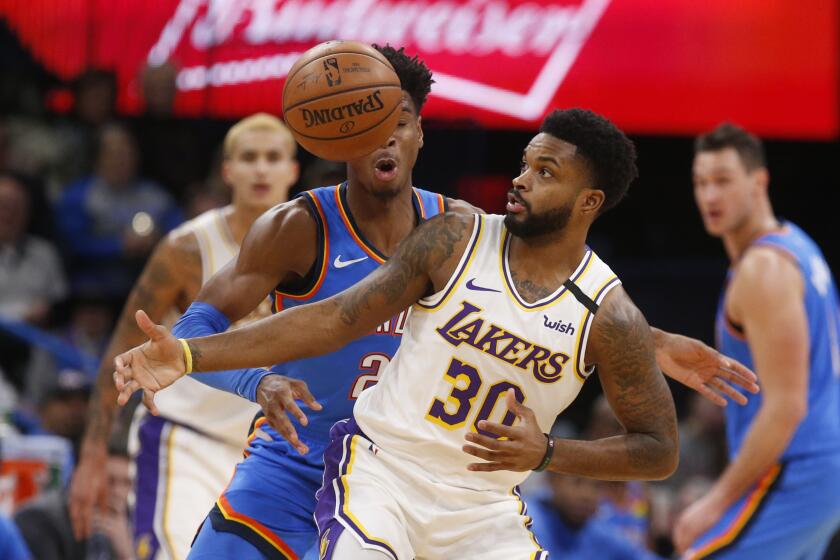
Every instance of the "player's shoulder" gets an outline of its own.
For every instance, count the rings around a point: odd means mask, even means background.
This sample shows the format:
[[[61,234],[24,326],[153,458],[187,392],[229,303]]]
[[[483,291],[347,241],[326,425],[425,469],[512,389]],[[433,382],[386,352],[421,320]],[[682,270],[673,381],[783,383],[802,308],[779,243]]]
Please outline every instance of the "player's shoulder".
[[[771,246],[758,245],[749,248],[743,255],[737,265],[730,286],[730,297],[742,301],[753,301],[766,303],[768,300],[799,292],[802,285],[802,275],[795,259],[790,255]]]
[[[315,238],[317,223],[310,203],[303,197],[299,197],[277,205],[268,210],[257,219],[251,229],[252,233],[264,238],[267,237],[275,239],[282,238],[288,240],[296,240],[308,238]]]
[[[470,215],[479,214],[484,214],[483,210],[463,200],[446,197],[445,199],[447,212],[452,212],[458,214],[466,214]]]

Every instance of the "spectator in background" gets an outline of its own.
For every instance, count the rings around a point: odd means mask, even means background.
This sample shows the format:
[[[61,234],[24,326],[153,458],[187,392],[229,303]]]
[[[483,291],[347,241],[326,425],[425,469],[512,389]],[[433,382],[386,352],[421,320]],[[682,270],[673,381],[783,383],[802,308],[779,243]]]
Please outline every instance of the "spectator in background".
[[[30,560],[33,558],[28,549],[16,525],[4,515],[0,512],[0,557],[4,560]]]
[[[47,388],[38,407],[38,415],[42,430],[46,433],[63,437],[71,442],[75,456],[78,456],[79,444],[84,431],[91,388],[90,380],[84,373],[69,369],[60,371],[51,387]]]
[[[47,321],[54,305],[65,297],[67,290],[65,277],[57,251],[50,243],[42,239],[27,235],[26,230],[30,215],[30,205],[28,189],[13,175],[0,175],[0,318],[12,321],[20,321],[42,327]],[[0,365],[18,391],[23,387],[23,374],[31,354],[27,345],[6,334],[0,328]]]
[[[688,405],[688,414],[679,424],[680,443],[680,466],[676,473],[663,483],[674,489],[679,489],[689,480],[699,478],[713,481],[721,473],[727,462],[725,442],[725,421],[721,409],[699,395],[691,395]]]
[[[603,522],[596,517],[602,492],[602,481],[566,475],[545,471],[548,491],[529,500],[528,507],[533,523],[531,528],[540,544],[553,557],[573,559],[622,560],[647,560],[659,558],[647,550],[617,533],[613,525]]]
[[[131,542],[131,534],[127,506],[127,496],[131,486],[128,457],[124,448],[111,448],[107,462],[108,483],[111,490],[107,504],[97,510],[93,520],[94,530],[90,537],[82,542],[74,538],[67,508],[66,490],[47,493],[24,505],[15,516],[15,520],[28,546],[37,560],[131,560],[135,557]],[[144,558],[142,550],[137,550],[137,557]]]
[[[77,179],[89,173],[94,165],[98,130],[113,119],[115,114],[117,93],[117,83],[116,74],[109,70],[92,68],[85,71],[75,81],[73,91],[74,102],[72,116],[64,121],[56,128],[56,137],[62,141],[62,156],[57,168],[58,179],[66,183]]]
[[[127,293],[141,265],[161,236],[182,222],[182,215],[172,198],[157,183],[137,177],[139,153],[134,139],[126,128],[117,124],[108,124],[100,130],[98,155],[93,175],[69,185],[63,193],[56,207],[58,227],[71,264],[71,280],[74,291],[120,297]]]
[[[174,113],[177,88],[176,84],[177,68],[167,61],[161,65],[145,65],[139,80],[142,85],[141,95],[144,105],[143,113],[132,121],[132,127],[138,140],[142,156],[142,171],[143,175],[162,184],[182,201],[187,190],[201,184],[205,176],[219,135],[203,129],[212,125],[204,121],[176,117]]]

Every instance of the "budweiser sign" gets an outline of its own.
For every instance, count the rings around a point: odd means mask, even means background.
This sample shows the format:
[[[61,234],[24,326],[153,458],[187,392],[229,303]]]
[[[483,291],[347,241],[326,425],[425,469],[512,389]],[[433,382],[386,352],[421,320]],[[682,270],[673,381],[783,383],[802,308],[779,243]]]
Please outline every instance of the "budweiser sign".
[[[470,119],[486,126],[531,128],[552,106],[586,106],[607,115],[630,132],[695,133],[728,118],[765,135],[831,137],[838,133],[838,3],[834,0],[812,0],[808,3],[717,0],[669,0],[663,3],[646,0],[220,0],[122,0],[118,2],[79,0],[43,0],[0,7],[9,25],[38,60],[59,76],[70,79],[89,65],[116,69],[120,80],[120,108],[131,113],[142,109],[137,77],[144,64],[170,62],[178,68],[176,109],[182,114],[236,117],[259,110],[279,112],[284,78],[299,54],[323,40],[342,38],[405,47],[408,53],[419,55],[433,72],[436,82],[423,115],[440,119]]]
[[[403,45],[423,53],[449,55],[433,66],[436,82],[434,94],[463,104],[501,113],[524,120],[535,120],[543,114],[587,39],[611,0],[585,0],[579,3],[561,4],[512,3],[496,0],[455,3],[450,1],[302,0],[181,0],[147,56],[151,64],[161,64],[179,53],[184,57],[214,49],[239,46],[238,52],[297,44],[309,45],[336,38],[357,40],[368,43]],[[188,65],[180,70],[177,83],[180,90],[187,91],[284,78],[301,51],[291,50],[280,54],[240,56],[207,64]],[[525,79],[514,83],[525,91],[509,88],[510,76],[501,66],[495,75],[486,73],[484,67],[471,65],[470,60],[491,58],[510,64],[522,56],[543,62]]]

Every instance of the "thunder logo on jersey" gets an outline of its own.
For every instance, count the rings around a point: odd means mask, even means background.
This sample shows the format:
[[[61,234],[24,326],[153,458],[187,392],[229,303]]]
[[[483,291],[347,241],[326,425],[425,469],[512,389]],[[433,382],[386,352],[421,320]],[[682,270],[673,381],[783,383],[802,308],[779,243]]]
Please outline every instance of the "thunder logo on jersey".
[[[448,343],[456,347],[465,343],[491,356],[524,370],[530,366],[534,377],[539,381],[552,384],[561,378],[563,368],[570,359],[568,354],[561,352],[555,352],[528,341],[495,324],[487,322],[478,315],[482,312],[481,308],[466,301],[462,301],[460,310],[447,321],[443,326],[436,329],[442,338]]]

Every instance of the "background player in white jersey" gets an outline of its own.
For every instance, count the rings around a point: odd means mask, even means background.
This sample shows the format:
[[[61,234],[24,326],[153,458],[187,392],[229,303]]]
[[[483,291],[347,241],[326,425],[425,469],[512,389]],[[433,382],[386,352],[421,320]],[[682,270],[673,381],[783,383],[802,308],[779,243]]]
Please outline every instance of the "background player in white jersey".
[[[797,225],[776,218],[768,194],[769,177],[761,140],[734,125],[726,124],[697,139],[693,169],[695,198],[708,234],[721,238],[732,265],[719,304],[716,326],[718,348],[754,368],[763,386],[762,394],[737,411],[729,410],[726,415],[730,463],[710,491],[683,513],[674,530],[674,542],[687,558],[783,559],[788,560],[820,559],[833,531],[840,523],[840,308],[835,281],[819,248]]]
[[[191,370],[216,370],[289,360],[331,351],[366,333],[401,310],[414,305],[400,349],[377,385],[360,395],[351,420],[336,424],[325,459],[326,470],[317,510],[323,558],[545,558],[527,528],[528,519],[514,486],[526,477],[516,472],[549,467],[554,471],[608,479],[666,477],[677,465],[676,419],[670,393],[656,364],[651,330],[610,269],[584,244],[589,227],[599,214],[620,201],[636,174],[633,144],[608,121],[586,110],[552,112],[525,151],[521,175],[515,179],[506,217],[445,214],[415,228],[390,260],[354,287],[321,302],[294,308],[228,333],[179,342],[138,312],[138,320],[153,340],[117,358],[116,380],[122,402],[138,387],[155,392]],[[596,367],[609,401],[626,431],[624,435],[588,442],[553,439],[545,435],[556,417],[576,396],[584,380]],[[470,463],[469,452],[486,462]]]
[[[86,536],[91,528],[91,515],[96,502],[106,494],[106,447],[115,415],[116,399],[112,378],[112,357],[145,339],[133,318],[137,309],[144,309],[158,321],[185,311],[204,283],[236,255],[240,245],[255,219],[272,206],[287,201],[290,188],[298,178],[295,141],[281,120],[266,114],[256,114],[236,123],[225,136],[222,175],[232,192],[232,204],[204,213],[170,233],[156,248],[130,295],[102,363],[79,462],[71,484],[70,509],[77,537]],[[234,465],[241,459],[242,448],[250,421],[258,407],[193,380],[185,380],[157,402],[160,417],[138,414],[133,427],[136,462],[135,545],[138,558],[185,558],[198,526],[229,478]],[[243,321],[266,316],[271,312],[269,299]]]

